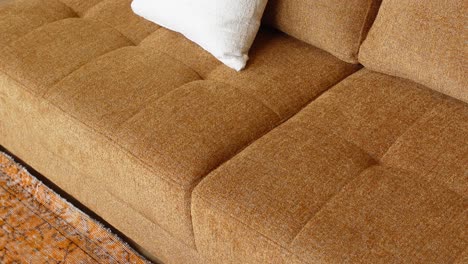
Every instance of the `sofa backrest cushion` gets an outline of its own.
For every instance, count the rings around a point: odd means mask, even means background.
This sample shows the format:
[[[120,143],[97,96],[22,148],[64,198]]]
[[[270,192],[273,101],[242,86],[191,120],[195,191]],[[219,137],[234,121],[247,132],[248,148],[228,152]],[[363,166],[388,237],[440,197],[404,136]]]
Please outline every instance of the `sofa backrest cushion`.
[[[352,63],[358,63],[357,55],[359,48],[369,29],[377,13],[381,0],[269,0],[264,18],[265,23],[284,32],[289,35],[320,48],[334,55],[344,61]]]
[[[468,79],[467,75],[468,63],[467,59],[468,51],[467,45],[468,27],[467,17],[468,7],[466,0],[404,0],[384,0],[375,22],[361,48],[359,56],[360,62],[370,69],[392,75],[409,79],[468,103]]]

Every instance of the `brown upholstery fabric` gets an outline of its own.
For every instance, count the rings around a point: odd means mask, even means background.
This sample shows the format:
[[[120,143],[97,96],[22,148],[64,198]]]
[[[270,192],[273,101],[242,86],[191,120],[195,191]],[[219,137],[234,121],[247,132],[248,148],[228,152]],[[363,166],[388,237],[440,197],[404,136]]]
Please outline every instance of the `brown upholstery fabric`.
[[[466,225],[466,182],[468,146],[467,105],[434,92],[413,82],[364,69],[352,75],[325,93],[288,121],[261,138],[202,180],[193,193],[192,211],[197,248],[202,255],[216,263],[362,263],[444,263],[453,261],[467,248]]]
[[[422,86],[399,78],[394,78],[365,69],[360,71],[348,78],[338,86],[324,94],[309,110],[301,113],[301,117],[305,117],[304,126],[314,126],[334,133],[358,146],[377,160],[382,158],[395,141],[428,111],[430,111],[440,103],[441,96]]]
[[[265,14],[265,22],[270,25],[281,30],[286,33],[331,53],[344,61],[351,63],[358,63],[357,57],[359,48],[375,18],[382,0],[312,0],[269,0]]]
[[[460,255],[459,256],[454,262],[456,264],[460,264],[467,263],[468,261],[468,249],[464,249],[466,250]]]
[[[75,12],[58,0],[18,0],[13,2],[9,2],[1,6],[0,13],[0,45],[5,45],[18,38],[43,25],[59,20],[76,16]]]
[[[341,79],[344,73],[347,75],[362,67],[357,65],[340,64],[335,60],[330,60],[330,55],[323,51],[286,36],[263,32],[258,35],[257,41],[252,48],[251,57],[246,69],[238,74],[232,74],[232,71],[225,67],[219,67],[211,72],[208,78],[234,86],[243,90],[250,96],[256,98],[272,110],[282,119],[288,118],[294,114],[312,98],[316,97],[334,84],[331,80]],[[272,94],[272,87],[282,87]],[[294,86],[294,92],[290,88]]]
[[[324,49],[319,49],[273,30],[262,29],[251,51],[250,65],[240,73],[228,69],[209,54],[180,35],[143,20],[130,12],[129,0],[29,0],[10,3],[0,8],[0,143],[24,160],[165,263],[465,263],[467,258],[466,222],[468,154],[468,105],[445,96],[412,81],[379,73],[343,62],[326,51],[352,63],[380,1],[272,1],[269,6],[279,12],[270,20],[281,29]],[[448,74],[446,89],[458,87],[453,81],[458,72]],[[460,67],[459,60],[454,58],[454,68]],[[452,68],[442,63],[444,70]]]
[[[401,1],[397,0],[387,0],[383,3],[377,19],[361,49],[359,60],[367,67],[373,70],[409,79],[425,85],[435,90],[463,101],[468,102],[468,78],[466,73],[468,66],[466,42],[468,34],[467,20],[468,4],[463,0],[451,0],[447,1],[431,0],[424,1],[416,0]]]
[[[95,22],[77,18],[69,18],[45,25],[14,41],[0,50],[0,66],[3,71],[8,73],[14,79],[19,80],[34,93],[41,95],[46,92],[48,88],[66,76],[95,58],[113,50],[126,46],[131,45],[130,41],[115,30]]]
[[[144,168],[133,165],[127,154],[118,149],[112,148],[106,149],[93,147],[103,143],[93,131],[77,126],[77,121],[64,114],[61,110],[29,92],[10,79],[2,75],[0,79],[0,138],[1,144],[16,155],[26,160],[28,164],[40,172],[88,207],[140,245],[158,257],[164,263],[190,263],[197,264],[202,262],[196,251],[162,228],[154,221],[128,203],[125,197],[118,197],[109,192],[106,188],[104,177],[111,179],[121,172],[108,164],[119,163],[120,170],[127,168],[127,175],[148,175]],[[84,153],[81,148],[88,149],[89,153]],[[143,201],[150,204],[153,202]],[[87,167],[83,168],[84,163]]]
[[[175,33],[164,28],[158,30],[157,34],[153,34],[144,39],[139,46],[141,48],[149,51],[154,50],[157,46],[157,50],[166,54],[175,60],[186,65],[199,74],[201,79],[206,79],[211,72],[217,67],[220,66],[220,62],[212,56],[206,53],[203,49],[195,48],[194,44],[186,39],[183,35]]]
[[[83,17],[87,19],[93,19],[108,24],[131,40],[134,44],[138,44],[150,34],[161,27],[140,17],[135,15],[131,9],[130,5],[133,0],[122,1],[108,0],[104,0],[86,12],[86,13]]]
[[[87,11],[96,6],[101,2],[105,1],[103,0],[58,0],[60,1],[74,10],[76,14],[80,15],[78,16],[83,16]],[[122,1],[123,0],[118,0],[114,2]]]
[[[292,250],[309,262],[332,263],[452,263],[467,246],[466,225],[468,218],[466,207],[466,198],[458,195],[444,187],[417,178],[418,173],[403,171],[382,167],[374,167],[367,170],[351,182],[326,204],[319,213],[314,216],[297,236],[291,246]]]
[[[115,227],[154,255],[164,263],[189,263],[198,264],[203,262],[196,251],[171,233],[162,228],[157,222],[150,218],[127,202],[127,197],[121,197],[113,194],[106,188],[108,180],[116,180],[116,175],[126,175],[128,180],[132,178],[128,175],[150,178],[152,174],[143,166],[139,166],[126,152],[105,143],[99,135],[92,130],[88,129],[56,107],[24,89],[21,85],[2,74],[0,78],[0,138],[1,144],[48,178]],[[153,206],[155,200],[144,200],[140,202]],[[132,184],[131,180],[126,182],[122,181],[122,186],[128,186]],[[156,190],[164,188],[160,186]]]
[[[435,107],[422,117],[395,142],[383,158],[383,162],[394,167],[420,172],[426,180],[435,182],[442,185],[463,196],[468,194],[467,168],[468,160],[468,143],[467,139],[468,123],[468,113],[466,104],[454,104],[449,102],[445,102]]]
[[[134,115],[151,100],[160,98],[179,87],[187,83],[199,80],[198,74],[183,64],[173,60],[163,53],[153,50],[149,52],[133,47],[125,47],[106,54],[85,65],[50,88],[44,97],[57,104],[62,104],[65,109],[80,119],[84,119],[92,126],[101,132],[110,134],[123,123]]]
[[[105,1],[62,1],[71,8],[58,5],[77,14],[73,18],[63,15],[65,19],[52,19],[23,28],[19,25],[21,34],[12,34],[7,44],[0,46],[0,94],[6,104],[1,104],[0,143],[18,155],[79,200],[89,206],[155,255],[173,263],[180,263],[177,253],[194,246],[190,207],[192,189],[209,172],[292,115],[323,92],[361,67],[345,63],[325,52],[275,31],[262,30],[252,50],[252,63],[242,74],[229,70],[209,54],[176,33],[146,23],[130,13],[128,0]],[[168,236],[176,250],[163,245]],[[160,232],[165,234],[153,246],[150,239],[157,239]],[[113,200],[124,205],[114,207],[106,203]],[[30,129],[24,132],[15,133],[21,128],[26,130],[25,123]],[[14,23],[16,16],[12,16],[9,23]],[[142,218],[146,224],[138,226]],[[109,10],[117,13],[113,18]],[[133,218],[136,212],[138,221]]]

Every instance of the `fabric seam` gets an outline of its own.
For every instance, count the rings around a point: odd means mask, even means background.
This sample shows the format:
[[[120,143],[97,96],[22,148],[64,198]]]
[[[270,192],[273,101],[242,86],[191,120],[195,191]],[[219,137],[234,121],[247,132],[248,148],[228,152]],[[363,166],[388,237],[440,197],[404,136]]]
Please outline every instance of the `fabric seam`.
[[[117,148],[127,155],[133,160],[139,163],[144,168],[149,172],[154,175],[158,175],[151,166],[142,160],[138,158],[131,152],[107,136],[98,131],[95,130],[88,125],[79,120],[75,117],[67,113],[62,109],[48,100],[47,99],[43,99],[48,105],[58,110],[72,121],[79,124],[81,128],[85,128],[90,132],[95,133],[101,137],[101,141],[103,139],[112,146]],[[0,72],[18,84],[23,87],[23,91],[27,92],[29,94],[34,98],[35,96],[32,92],[27,89],[25,85],[13,78],[3,70],[0,69]],[[185,188],[191,185],[186,185],[178,182],[172,179],[165,177],[157,177],[167,182]]]
[[[229,213],[224,210],[217,204],[210,201],[206,198],[201,195],[197,194],[194,194],[194,198],[197,198],[204,201],[206,204],[212,207],[211,209],[213,209],[221,213],[226,217],[230,218],[241,224],[241,225],[259,235],[265,239],[268,243],[285,251],[291,255],[302,261],[304,263],[310,263],[306,261],[305,261],[297,255],[292,252],[291,250],[286,248],[273,240],[264,234],[253,228],[239,219],[235,216]],[[197,236],[195,236],[195,240],[197,243]]]

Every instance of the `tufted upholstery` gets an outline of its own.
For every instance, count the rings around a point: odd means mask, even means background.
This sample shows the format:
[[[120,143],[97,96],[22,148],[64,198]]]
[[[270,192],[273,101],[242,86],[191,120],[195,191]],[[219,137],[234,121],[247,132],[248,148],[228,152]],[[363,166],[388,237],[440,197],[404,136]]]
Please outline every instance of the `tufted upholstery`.
[[[193,217],[197,248],[203,255],[217,263],[255,263],[262,263],[266,257],[276,263],[453,263],[467,247],[466,220],[468,153],[467,136],[468,128],[468,108],[466,104],[445,97],[415,83],[364,69],[354,74],[328,91],[287,122],[260,139],[204,179],[194,190]]]
[[[323,92],[361,67],[345,63],[325,52],[273,30],[262,30],[254,45],[248,69],[239,74],[222,65],[210,55],[181,36],[144,20],[132,14],[129,6],[130,0],[77,1],[63,0],[14,1],[2,8],[0,59],[2,108],[0,114],[6,118],[0,125],[1,143],[132,238],[163,259],[175,261],[180,254],[163,247],[167,241],[161,240],[159,244],[147,238],[166,236],[185,252],[189,252],[194,246],[190,207],[192,189],[205,175],[277,125],[290,117]],[[139,224],[145,220],[151,228],[141,233]],[[128,220],[129,215],[143,221]]]
[[[381,1],[353,0],[357,9],[337,21],[324,18],[319,11],[304,19],[322,25],[310,30],[302,24],[295,35],[325,50],[305,43],[272,29],[262,28],[253,46],[248,67],[240,74],[224,66],[210,55],[180,35],[137,17],[130,10],[130,0],[19,0],[0,6],[0,143],[165,263],[264,263],[266,259],[271,263],[421,263],[466,262],[466,230],[468,108],[466,104],[447,97],[410,81],[386,75],[344,62],[323,50],[355,63],[358,48]],[[292,24],[286,18],[291,7],[306,6],[308,1],[273,1],[269,11],[276,8],[272,23],[288,33]],[[315,1],[322,8],[332,10],[326,16],[348,11],[340,1]],[[352,27],[335,34],[334,28],[342,28]]]

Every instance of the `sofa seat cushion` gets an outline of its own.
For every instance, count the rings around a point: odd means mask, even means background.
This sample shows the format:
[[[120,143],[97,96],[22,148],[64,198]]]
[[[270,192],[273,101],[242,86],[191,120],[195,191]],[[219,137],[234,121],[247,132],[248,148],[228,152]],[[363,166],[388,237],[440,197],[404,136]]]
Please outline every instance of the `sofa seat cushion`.
[[[224,263],[228,260],[239,263],[350,263],[444,263],[455,261],[468,244],[465,229],[466,222],[468,154],[468,105],[441,95],[413,82],[363,69],[349,77],[325,93],[288,121],[261,138],[203,179],[193,192],[192,210],[196,243],[201,254],[217,263]]]
[[[287,119],[320,94],[361,67],[345,63],[325,52],[275,31],[262,30],[252,49],[251,64],[240,74],[222,65],[207,53],[180,35],[144,21],[131,13],[129,0],[78,1],[66,0],[46,3],[54,8],[42,20],[32,17],[30,23],[21,19],[22,10],[34,4],[42,6],[42,1],[7,4],[0,12],[8,12],[8,21],[18,33],[7,31],[8,41],[0,45],[1,93],[3,102],[0,106],[2,121],[0,125],[0,143],[32,165],[38,164],[40,150],[31,151],[28,145],[19,142],[39,141],[44,150],[64,159],[84,175],[105,186],[107,194],[122,202],[188,245],[194,246],[190,208],[191,190],[206,174],[230,158],[253,141]],[[45,175],[79,200],[81,191],[72,184],[73,180],[62,178],[47,166],[42,165]],[[22,133],[15,133],[23,120],[35,129]],[[31,120],[27,112],[40,113],[39,117]],[[109,10],[113,10],[117,13],[113,17]],[[95,199],[98,205],[100,193]]]

